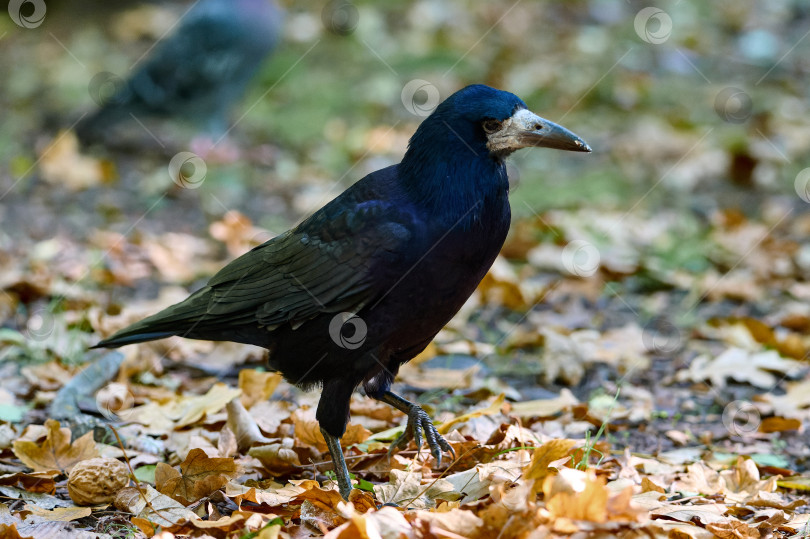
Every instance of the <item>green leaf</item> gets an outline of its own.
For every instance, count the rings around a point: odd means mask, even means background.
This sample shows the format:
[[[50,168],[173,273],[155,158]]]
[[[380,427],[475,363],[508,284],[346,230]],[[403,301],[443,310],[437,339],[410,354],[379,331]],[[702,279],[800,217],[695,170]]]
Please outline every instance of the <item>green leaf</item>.
[[[146,465],[136,468],[134,471],[135,478],[139,481],[146,482],[155,485],[155,475],[156,465]]]
[[[0,421],[3,421],[11,423],[16,423],[21,422],[27,410],[27,407],[10,404],[0,404]]]

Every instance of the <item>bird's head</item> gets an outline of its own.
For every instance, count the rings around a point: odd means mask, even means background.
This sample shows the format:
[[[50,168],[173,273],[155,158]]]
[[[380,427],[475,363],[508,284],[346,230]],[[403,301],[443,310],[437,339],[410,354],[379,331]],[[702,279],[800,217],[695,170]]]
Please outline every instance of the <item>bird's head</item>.
[[[500,160],[519,149],[529,147],[544,147],[572,151],[591,152],[589,145],[577,135],[557,124],[543,118],[528,110],[526,104],[514,94],[482,85],[472,85],[459,90],[442,102],[420,127],[411,143],[412,147],[417,139],[428,138],[435,144],[446,144],[459,147],[464,146],[478,155],[485,154]]]

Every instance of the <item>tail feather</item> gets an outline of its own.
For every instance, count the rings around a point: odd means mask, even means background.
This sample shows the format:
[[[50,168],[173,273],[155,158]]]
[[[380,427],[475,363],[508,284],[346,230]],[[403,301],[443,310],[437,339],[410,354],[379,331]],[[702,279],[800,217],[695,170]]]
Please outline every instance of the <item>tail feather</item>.
[[[186,334],[196,329],[203,329],[202,325],[207,309],[210,288],[206,287],[198,291],[182,302],[171,306],[156,314],[139,321],[117,332],[110,337],[101,341],[91,348],[116,348],[125,345],[161,339],[174,335],[191,336]]]

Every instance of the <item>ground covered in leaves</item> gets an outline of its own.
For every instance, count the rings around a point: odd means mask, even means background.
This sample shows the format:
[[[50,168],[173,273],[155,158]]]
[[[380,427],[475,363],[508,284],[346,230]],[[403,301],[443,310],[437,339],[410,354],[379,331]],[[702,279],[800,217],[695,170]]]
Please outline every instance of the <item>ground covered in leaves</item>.
[[[240,106],[227,147],[205,153],[200,181],[180,183],[166,173],[171,156],[196,144],[183,129],[142,137],[141,147],[79,149],[68,127],[93,106],[86,85],[97,71],[124,72],[165,30],[166,13],[179,14],[173,3],[110,8],[89,0],[73,3],[49,2],[45,24],[25,29],[0,16],[1,68],[14,75],[1,81],[0,212],[0,535],[11,537],[130,537],[153,536],[386,538],[599,536],[756,538],[806,536],[810,527],[810,283],[810,180],[807,88],[808,12],[801,2],[675,2],[652,12],[630,2],[394,2],[388,7],[358,2],[348,32],[329,27],[334,4],[290,4],[285,39]],[[87,351],[98,339],[185,297],[226,262],[292,225],[367,172],[398,161],[420,117],[402,90],[417,78],[447,95],[467,83],[484,82],[516,92],[536,111],[582,135],[596,151],[586,158],[541,151],[515,156],[509,168],[515,218],[507,245],[474,296],[427,350],[401,370],[395,389],[429,410],[458,457],[437,463],[425,448],[386,452],[406,421],[402,413],[356,393],[343,446],[357,488],[345,504],[332,481],[328,453],[314,417],[318,394],[302,392],[264,369],[264,350],[240,345],[168,339],[112,351]]]

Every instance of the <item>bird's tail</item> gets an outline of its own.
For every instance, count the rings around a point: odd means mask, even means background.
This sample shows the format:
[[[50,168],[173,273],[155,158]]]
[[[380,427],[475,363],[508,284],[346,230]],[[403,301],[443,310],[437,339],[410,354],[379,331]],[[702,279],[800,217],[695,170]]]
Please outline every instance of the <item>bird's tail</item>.
[[[137,322],[117,332],[110,337],[99,342],[90,348],[116,348],[125,345],[161,339],[176,335],[192,337],[192,333],[204,320],[208,303],[208,293],[210,289],[206,287],[193,294],[185,300],[153,315]]]

